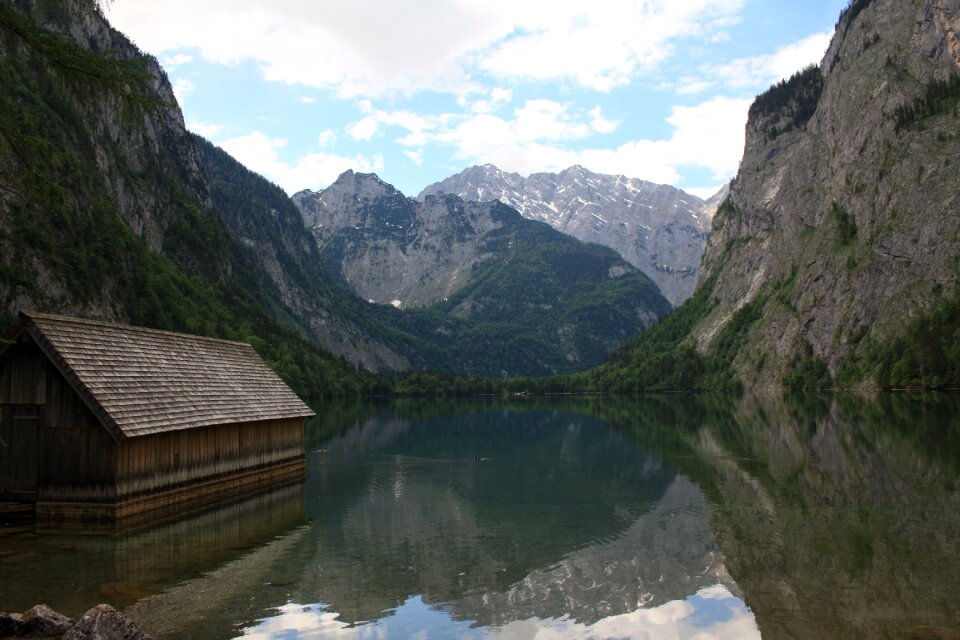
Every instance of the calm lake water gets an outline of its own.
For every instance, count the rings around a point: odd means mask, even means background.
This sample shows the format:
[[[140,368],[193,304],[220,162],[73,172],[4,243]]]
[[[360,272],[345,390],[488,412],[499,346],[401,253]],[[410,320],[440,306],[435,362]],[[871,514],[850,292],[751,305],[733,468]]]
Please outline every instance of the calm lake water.
[[[26,526],[0,528],[0,610],[22,611],[41,601],[73,616],[104,600],[123,610],[160,638],[691,638],[960,638],[960,404],[953,395],[883,396],[871,402],[849,396],[725,397],[658,396],[629,401],[598,399],[329,404],[307,428],[306,482],[124,535],[40,534]]]

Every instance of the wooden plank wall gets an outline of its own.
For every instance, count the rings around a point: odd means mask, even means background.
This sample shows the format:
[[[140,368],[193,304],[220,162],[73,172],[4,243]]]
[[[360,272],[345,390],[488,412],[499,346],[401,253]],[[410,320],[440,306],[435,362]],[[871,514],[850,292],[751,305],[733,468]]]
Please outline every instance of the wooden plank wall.
[[[117,446],[106,430],[52,364],[48,364],[45,396],[47,400],[40,442],[40,466],[38,484],[38,500],[51,500],[113,501],[116,497],[115,482],[116,472]]]
[[[36,496],[39,463],[38,446],[44,413],[43,405],[46,399],[46,358],[31,341],[11,344],[0,357],[0,441],[0,499],[32,501]]]
[[[0,405],[23,404],[43,405],[46,401],[46,378],[48,361],[37,346],[31,341],[15,343],[8,347],[0,359]]]
[[[203,479],[228,475],[247,470],[264,468],[287,461],[303,458],[303,418],[273,420],[190,429],[128,439],[118,446],[116,494],[117,499],[160,490]]]
[[[0,463],[0,500],[31,501],[36,497],[38,473],[38,457],[37,446],[43,409],[38,405],[0,405]]]

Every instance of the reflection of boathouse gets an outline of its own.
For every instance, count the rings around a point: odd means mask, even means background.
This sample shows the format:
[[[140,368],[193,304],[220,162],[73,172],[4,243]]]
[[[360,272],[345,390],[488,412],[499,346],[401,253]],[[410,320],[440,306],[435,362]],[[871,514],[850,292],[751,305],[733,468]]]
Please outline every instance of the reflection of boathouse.
[[[35,501],[38,517],[118,517],[226,493],[238,493],[303,476],[303,418],[314,415],[247,344],[43,314],[26,313],[11,343],[0,350],[0,440],[0,498]]]

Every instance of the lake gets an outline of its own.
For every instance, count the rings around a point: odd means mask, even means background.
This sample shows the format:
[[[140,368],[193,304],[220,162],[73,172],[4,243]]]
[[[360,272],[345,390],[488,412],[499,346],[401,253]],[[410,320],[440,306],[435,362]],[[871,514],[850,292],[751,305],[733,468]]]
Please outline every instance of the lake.
[[[122,534],[92,535],[38,531],[20,521],[0,527],[0,611],[23,611],[40,601],[74,617],[98,602],[111,602],[159,638],[690,638],[960,638],[960,403],[955,395],[883,395],[871,400],[850,396],[653,396],[628,400],[594,398],[328,403],[308,425],[305,482]]]

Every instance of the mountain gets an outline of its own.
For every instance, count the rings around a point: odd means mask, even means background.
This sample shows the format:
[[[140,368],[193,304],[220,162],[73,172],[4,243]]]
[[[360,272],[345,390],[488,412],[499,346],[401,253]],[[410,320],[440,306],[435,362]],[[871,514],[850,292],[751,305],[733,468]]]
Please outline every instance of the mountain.
[[[475,211],[494,227],[472,263],[462,262],[464,288],[448,287],[430,309],[397,309],[358,298],[339,268],[327,271],[329,252],[322,252],[293,202],[277,187],[242,166],[222,150],[188,132],[163,68],[109,26],[93,0],[52,3],[24,1],[0,7],[0,274],[1,332],[12,327],[21,308],[110,320],[250,342],[301,395],[347,394],[385,388],[365,371],[433,370],[442,372],[496,375],[542,375],[579,370],[602,361],[613,348],[662,316],[669,308],[652,284],[610,252],[534,232],[512,236],[514,228],[529,224],[508,208],[438,202],[436,218],[456,210]],[[454,236],[474,233],[463,227]],[[543,278],[535,287],[528,276]]]
[[[716,214],[694,297],[654,334],[625,347],[597,378],[604,385],[658,386],[654,379],[671,379],[669,386],[710,385],[735,379],[747,386],[954,386],[960,383],[960,197],[956,186],[960,158],[960,0],[855,0],[844,10],[822,64],[804,70],[758,97],[750,108],[744,156],[728,197]]]
[[[543,375],[581,370],[601,362],[618,344],[649,327],[672,309],[650,280],[609,248],[582,243],[541,223],[530,221],[500,202],[474,203],[452,195],[426,196],[422,203],[407,197],[374,175],[347,172],[322,192],[301,191],[293,197],[307,225],[313,230],[324,268],[367,301],[400,307],[412,323],[435,322],[433,330],[420,332],[450,356],[460,372],[487,375]]]
[[[3,332],[14,324],[19,309],[33,309],[130,323],[250,342],[303,395],[356,392],[374,385],[373,379],[319,346],[372,369],[409,367],[416,338],[391,333],[373,313],[353,313],[368,307],[318,269],[312,237],[304,230],[298,211],[278,188],[243,168],[225,153],[188,132],[163,69],[107,23],[95,2],[80,0],[62,3],[22,2],[0,6],[0,297]]]
[[[515,208],[526,218],[547,223],[554,228],[583,241],[611,247],[654,281],[671,304],[678,305],[690,296],[694,287],[712,216],[719,201],[708,202],[667,185],[660,185],[637,179],[594,173],[580,166],[574,166],[558,173],[535,173],[526,178],[516,173],[507,173],[490,164],[471,168],[425,188],[417,198],[422,201],[429,195],[447,193],[478,202],[498,200]]]

